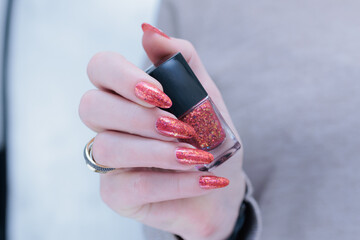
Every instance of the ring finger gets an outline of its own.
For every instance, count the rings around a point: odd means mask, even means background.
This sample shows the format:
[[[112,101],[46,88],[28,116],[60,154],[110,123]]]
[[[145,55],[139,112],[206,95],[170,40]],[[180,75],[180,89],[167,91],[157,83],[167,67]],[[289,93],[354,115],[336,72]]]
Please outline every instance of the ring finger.
[[[182,143],[160,141],[122,133],[108,131],[98,134],[95,138],[93,146],[93,156],[97,163],[112,168],[121,168],[150,167],[175,170],[189,170],[195,165],[211,163],[214,159],[212,154],[202,150],[193,148],[190,144]]]

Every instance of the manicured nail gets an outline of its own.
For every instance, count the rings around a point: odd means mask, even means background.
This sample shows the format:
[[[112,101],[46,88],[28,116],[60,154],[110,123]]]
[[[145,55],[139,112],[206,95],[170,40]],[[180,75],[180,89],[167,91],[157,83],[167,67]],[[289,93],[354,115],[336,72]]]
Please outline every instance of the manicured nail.
[[[143,23],[141,27],[142,27],[143,32],[150,31],[154,32],[155,33],[159,34],[164,37],[168,39],[169,39],[171,38],[159,29],[147,23]]]
[[[226,178],[214,176],[201,176],[199,179],[199,183],[201,188],[206,189],[213,189],[226,187],[229,183],[229,180]]]
[[[179,120],[173,118],[162,116],[157,120],[156,124],[156,128],[158,132],[166,136],[185,139],[193,137],[196,134],[194,129],[189,125]]]
[[[207,164],[211,163],[214,159],[213,155],[212,154],[205,151],[199,149],[185,148],[177,148],[176,151],[176,157],[178,161],[182,164],[190,165],[203,164]]]
[[[146,82],[140,82],[136,84],[135,89],[135,95],[142,100],[152,105],[162,108],[170,108],[172,104],[172,102],[170,98],[162,91],[154,85]]]

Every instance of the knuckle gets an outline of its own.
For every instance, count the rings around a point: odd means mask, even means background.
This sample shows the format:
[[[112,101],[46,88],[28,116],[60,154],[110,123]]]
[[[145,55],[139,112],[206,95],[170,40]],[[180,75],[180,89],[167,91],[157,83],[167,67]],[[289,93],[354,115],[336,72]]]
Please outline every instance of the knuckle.
[[[87,123],[90,110],[91,110],[94,105],[95,102],[98,94],[98,90],[93,89],[86,92],[82,97],[80,101],[78,112],[79,112],[80,119],[85,123]]]
[[[220,223],[225,221],[224,214],[224,209],[218,206],[217,202],[209,201],[206,205],[206,209],[203,208],[189,209],[185,213],[185,217],[190,224],[190,226],[196,226],[196,234],[199,238],[204,239],[212,238],[222,227]],[[207,209],[214,209],[214,211],[208,211]],[[183,212],[178,214],[184,214]]]
[[[212,89],[211,93],[211,97],[214,99],[221,99],[219,100],[224,101],[221,93],[219,89],[217,88],[219,87],[216,87]]]
[[[91,81],[95,84],[97,81],[97,76],[100,72],[96,70],[100,67],[105,66],[106,66],[115,61],[124,61],[125,57],[120,54],[112,52],[98,52],[91,58],[87,66],[87,74]]]
[[[197,217],[193,219],[194,225],[196,224],[197,226],[198,234],[202,239],[206,239],[210,237],[216,233],[219,229],[218,223],[216,223],[213,219],[208,216],[198,215]],[[208,214],[203,214],[206,215]]]
[[[198,57],[195,46],[189,41],[187,40],[181,40],[182,42],[183,50],[183,54],[186,60],[189,64],[194,61],[192,60],[194,59],[198,59]]]
[[[133,196],[129,190],[123,182],[126,178],[118,176],[115,177],[110,175],[111,176],[101,176],[100,187],[100,196],[103,202],[111,208],[116,210],[117,212],[121,212],[126,210],[133,206],[136,199],[135,200]]]
[[[195,52],[195,48],[193,44],[189,41],[187,40],[183,40],[184,42],[185,47],[191,51]]]
[[[104,132],[100,133],[95,137],[92,149],[93,155],[94,158],[96,162],[103,165],[107,165],[108,160],[111,158],[110,153],[108,146],[108,137],[109,137],[107,132]]]
[[[131,194],[127,194],[126,189],[122,189],[119,193],[119,186],[108,182],[108,180],[104,180],[102,179],[100,183],[100,196],[103,202],[118,213],[123,216],[139,220],[143,219],[146,215],[147,211],[147,204],[143,205],[138,205],[134,204],[136,201]]]
[[[107,182],[101,181],[100,186],[100,196],[102,200],[106,205],[111,206],[113,201],[113,197],[114,189],[110,186],[112,185],[105,183]]]
[[[132,187],[133,191],[134,194],[139,197],[143,200],[146,201],[148,200],[148,196],[150,196],[151,192],[151,184],[148,182],[150,182],[146,173],[138,173],[134,180]]]
[[[94,71],[97,67],[100,64],[107,59],[108,52],[98,52],[91,58],[87,66],[87,72],[88,76],[90,79],[91,80],[94,75]]]
[[[201,237],[205,239],[209,238],[219,231],[222,227],[220,223],[225,221],[227,217],[226,211],[224,206],[219,206],[216,202],[212,201],[210,201],[209,206],[208,204],[209,209],[216,209],[214,212],[210,213],[209,212],[203,213],[207,216],[198,216],[197,220],[202,219],[203,219],[199,227],[199,233]],[[216,216],[216,218],[213,217]]]
[[[218,230],[218,228],[216,224],[210,223],[206,223],[201,225],[199,229],[199,233],[201,237],[206,239],[207,238],[208,238],[215,234]]]

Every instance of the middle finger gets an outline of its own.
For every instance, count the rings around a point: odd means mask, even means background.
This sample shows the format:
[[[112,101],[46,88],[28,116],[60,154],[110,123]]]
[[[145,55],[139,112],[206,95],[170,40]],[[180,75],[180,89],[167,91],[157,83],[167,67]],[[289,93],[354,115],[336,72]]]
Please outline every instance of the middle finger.
[[[97,132],[101,132],[109,130],[124,132],[145,137],[168,141],[174,141],[174,138],[191,138],[196,134],[194,129],[189,125],[176,119],[172,114],[157,108],[146,108],[141,106],[121,97],[121,96],[100,90],[91,90],[84,95],[81,101],[79,110],[80,116],[84,123],[90,128]]]

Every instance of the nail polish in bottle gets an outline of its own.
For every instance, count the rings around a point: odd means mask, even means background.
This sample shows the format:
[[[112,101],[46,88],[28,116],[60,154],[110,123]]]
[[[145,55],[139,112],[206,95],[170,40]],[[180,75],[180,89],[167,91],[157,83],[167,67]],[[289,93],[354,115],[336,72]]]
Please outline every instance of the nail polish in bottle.
[[[221,164],[231,157],[241,146],[239,142],[223,118],[184,58],[181,53],[178,53],[168,59],[157,64],[149,68],[146,72],[151,76],[158,80],[162,85],[165,93],[172,101],[172,106],[168,109],[163,109],[172,113],[180,120],[192,126],[195,130],[196,134],[193,138],[179,140],[191,144],[197,148],[210,152],[214,157],[213,163],[198,166],[197,168],[202,171],[206,171]]]

